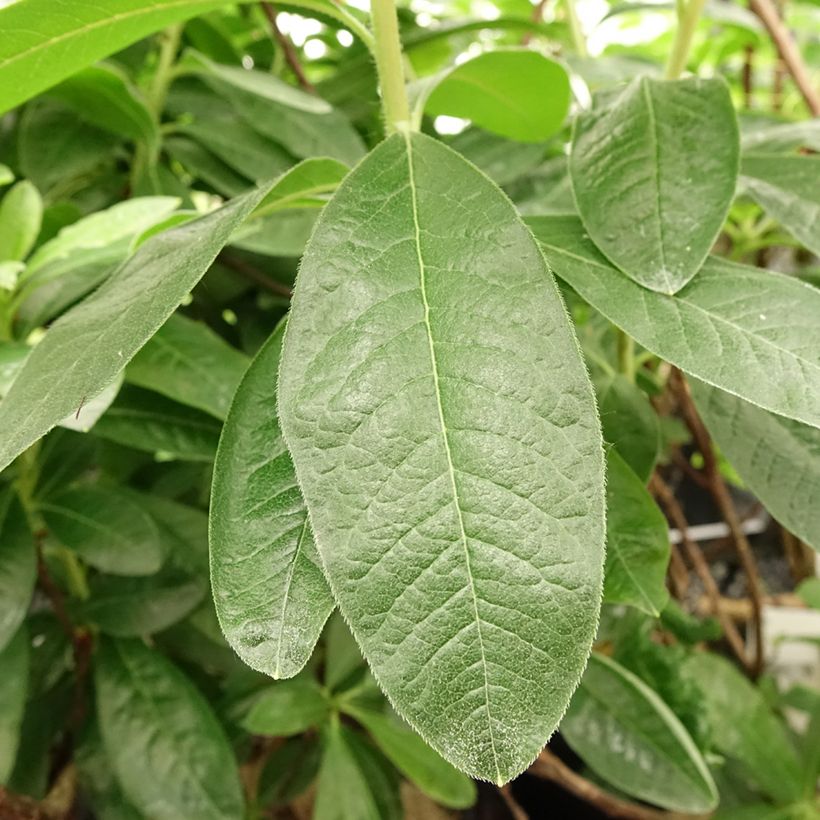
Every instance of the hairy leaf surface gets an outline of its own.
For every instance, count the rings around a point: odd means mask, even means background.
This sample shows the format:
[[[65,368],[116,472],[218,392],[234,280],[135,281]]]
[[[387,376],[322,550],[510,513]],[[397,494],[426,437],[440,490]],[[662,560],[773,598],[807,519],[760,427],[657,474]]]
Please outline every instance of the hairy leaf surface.
[[[659,81],[643,76],[633,81],[610,105],[602,105],[580,115],[575,124],[569,170],[578,208],[587,231],[603,254],[632,279],[650,289],[669,294],[675,293],[693,277],[704,261],[723,224],[735,192],[739,153],[738,127],[728,87],[722,79],[689,78],[676,81]]]
[[[711,257],[688,287],[674,296],[655,293],[635,284],[613,267],[586,237],[581,222],[573,217],[534,217],[526,220],[540,242],[552,270],[574,288],[581,297],[650,351],[704,381],[770,411],[820,428],[820,291],[791,277]]]
[[[496,185],[446,147],[424,136],[393,136],[349,175],[322,214],[302,264],[282,354],[279,401],[283,429],[306,498],[318,546],[336,598],[379,681],[399,711],[442,756],[474,776],[504,783],[528,766],[558,723],[587,657],[599,610],[603,531],[603,487],[601,438],[591,389],[561,299],[534,242]]]
[[[282,438],[277,415],[276,386],[284,328],[282,324],[258,353],[236,395],[224,427],[215,464],[210,521],[211,574],[216,609],[227,640],[244,661],[256,669],[277,678],[294,676],[306,664],[334,604],[324,577],[302,495],[298,487],[291,458]]]

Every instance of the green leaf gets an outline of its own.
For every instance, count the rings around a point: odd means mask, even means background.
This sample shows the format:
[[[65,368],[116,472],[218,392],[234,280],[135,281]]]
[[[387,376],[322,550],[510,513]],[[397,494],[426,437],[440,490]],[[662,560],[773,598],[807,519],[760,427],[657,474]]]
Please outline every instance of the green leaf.
[[[82,618],[96,625],[103,633],[118,637],[133,637],[152,634],[163,630],[190,614],[204,598],[207,592],[207,585],[202,578],[190,577],[174,571],[164,571],[156,575],[144,578],[133,577],[97,576],[90,581],[90,597],[78,608]]]
[[[225,417],[236,389],[249,363],[248,357],[231,346],[203,323],[194,321],[175,313],[140,350],[126,369],[126,379],[130,382],[155,391],[179,402],[202,410],[220,419]]]
[[[83,119],[94,125],[118,135],[153,146],[159,143],[159,131],[156,121],[124,73],[113,64],[89,66],[50,90],[49,95],[67,105]]]
[[[282,175],[276,182],[252,215],[250,219],[287,209],[300,208],[323,207],[326,202],[325,195],[336,190],[349,171],[348,166],[334,159],[321,157],[304,160]]]
[[[0,10],[0,30],[7,32],[0,47],[0,113],[7,111],[87,66],[154,32],[181,21],[223,6],[222,0],[112,0],[103,7],[93,0],[73,0],[65,13],[57,13],[51,0],[26,0],[24,4],[15,3]]]
[[[28,631],[22,626],[0,650],[0,714],[0,786],[7,784],[13,770],[20,740],[20,734],[28,691],[29,651]]]
[[[703,813],[715,808],[718,802],[717,790],[704,760],[686,729],[659,696],[636,676],[614,661],[593,653],[580,685],[560,726],[561,734],[592,770],[617,788],[633,796],[668,809],[689,813]]]
[[[579,116],[575,124],[569,168],[577,206],[587,232],[604,255],[631,279],[655,291],[673,295],[699,270],[721,229],[735,193],[739,156],[738,127],[728,87],[722,79],[689,78],[676,81],[661,81],[642,76],[633,81],[610,105],[603,105]]]
[[[604,592],[604,600],[609,603],[620,603],[633,606],[655,617],[659,616],[669,598],[665,585],[665,580],[670,551],[667,522],[643,482],[613,448],[607,453],[607,538]]]
[[[299,209],[279,211],[269,216],[249,219],[234,235],[231,240],[231,246],[254,253],[276,257],[289,256],[294,257],[301,256],[316,220],[317,209]]]
[[[306,499],[323,564],[340,607],[377,678],[402,716],[444,757],[469,774],[503,783],[526,768],[555,728],[583,668],[595,630],[601,590],[603,523],[603,470],[600,432],[590,385],[560,297],[536,246],[506,198],[487,178],[445,146],[423,135],[395,135],[375,149],[347,178],[321,214],[301,266],[283,348],[279,392],[281,425]]]
[[[785,728],[772,711],[760,691],[738,670],[728,661],[714,654],[701,652],[693,655],[681,669],[683,678],[691,680],[699,686],[703,696],[703,708],[712,729],[711,735],[714,746],[722,754],[740,764],[756,786],[778,801],[786,803],[800,798],[802,790],[800,763]]]
[[[149,575],[159,570],[164,558],[160,534],[152,518],[126,495],[118,490],[100,486],[84,486],[66,490],[40,502],[39,507],[52,534],[64,545],[73,550],[91,565],[104,572],[120,575]]]
[[[820,254],[820,156],[785,156],[764,154],[744,156],[741,171],[741,182],[745,190],[768,214],[776,219],[790,233],[815,254]]]
[[[266,188],[253,191],[200,218],[152,237],[93,294],[58,320],[31,353],[9,392],[0,404],[0,428],[10,432],[0,444],[0,469],[85,401],[102,391],[163,324],[206,271],[233,231],[265,196]]]
[[[337,611],[328,620],[325,632],[324,679],[325,686],[332,691],[337,689],[348,681],[355,671],[363,667],[365,662],[360,649],[343,618]]]
[[[109,640],[103,640],[95,662],[95,683],[99,724],[107,754],[127,798],[146,816],[160,820],[186,818],[201,820],[240,820],[244,817],[242,793],[235,758],[222,728],[205,700],[186,677],[166,659],[137,640]]]
[[[155,393],[126,385],[106,412],[94,425],[93,433],[111,441],[161,456],[193,461],[214,461],[220,433],[220,425],[213,417],[186,407]]]
[[[770,411],[820,428],[820,364],[816,356],[820,343],[820,291],[792,277],[711,257],[686,289],[674,296],[653,293],[635,284],[610,265],[585,235],[580,221],[572,217],[534,217],[526,220],[540,242],[552,270],[578,292],[587,302],[650,351],[704,381]]]
[[[31,182],[23,180],[12,187],[5,195],[0,203],[0,261],[10,260],[17,261],[25,259],[35,242],[40,231],[42,219],[43,205],[39,192]]]
[[[570,96],[569,78],[565,69],[557,62],[536,51],[511,49],[486,52],[422,83],[417,106],[432,115],[447,115],[465,118],[484,129],[521,142],[540,142],[560,131],[569,110]]]
[[[795,122],[786,122],[767,119],[745,123],[741,118],[741,142],[744,153],[760,153],[791,152],[799,148],[809,148],[815,151],[820,150],[820,121],[814,119]]]
[[[17,631],[24,619],[30,603],[36,579],[36,554],[34,541],[25,512],[15,493],[10,488],[0,492],[0,651],[7,645]]]
[[[0,164],[0,186],[4,186],[14,181],[15,176],[11,169],[5,164]]]
[[[475,784],[466,776],[450,765],[425,743],[415,732],[384,715],[367,709],[353,709],[348,712],[364,726],[381,751],[397,768],[403,775],[416,784],[418,788],[437,802],[449,808],[458,809],[468,808],[476,802],[477,794]]]
[[[330,703],[318,684],[312,678],[301,676],[290,680],[280,681],[262,690],[259,696],[242,722],[243,729],[255,734],[274,736],[286,736],[298,734],[323,723],[330,715]]]
[[[820,472],[820,432],[817,428],[770,413],[745,401],[692,378],[691,386],[699,411],[724,455],[737,471],[743,481],[777,519],[800,538],[820,550]]]
[[[222,630],[231,646],[248,665],[275,678],[290,677],[298,673],[308,660],[334,604],[324,576],[291,458],[282,438],[277,415],[276,387],[284,326],[280,326],[256,356],[238,390],[223,429],[214,470],[210,522],[211,571],[214,599]]]
[[[454,137],[448,145],[475,165],[499,185],[506,186],[533,171],[545,156],[546,144],[542,142],[526,143],[510,140],[475,127],[469,127]]]
[[[25,361],[30,351],[30,347],[24,343],[12,342],[4,342],[0,344],[0,399],[6,394],[17,375],[22,368]]]
[[[210,186],[219,193],[229,197],[236,196],[247,190],[251,184],[248,180],[236,173],[225,163],[210,151],[194,140],[183,136],[167,137],[163,142],[163,148],[193,176]]]
[[[324,752],[317,785],[313,819],[318,820],[400,820],[403,814],[398,795],[398,784],[386,773],[382,762],[352,731],[335,720],[328,728],[325,734]]]
[[[644,393],[619,372],[594,379],[598,401],[598,407],[605,440],[615,446],[620,456],[646,484],[654,469],[660,444],[660,426],[657,415]]]
[[[797,587],[796,591],[807,606],[820,610],[820,578],[813,577],[806,579]]]
[[[60,422],[60,427],[80,432],[89,432],[95,425],[99,419],[109,408],[116,397],[122,385],[122,375],[119,375],[115,380],[96,396],[81,404],[76,410]]]

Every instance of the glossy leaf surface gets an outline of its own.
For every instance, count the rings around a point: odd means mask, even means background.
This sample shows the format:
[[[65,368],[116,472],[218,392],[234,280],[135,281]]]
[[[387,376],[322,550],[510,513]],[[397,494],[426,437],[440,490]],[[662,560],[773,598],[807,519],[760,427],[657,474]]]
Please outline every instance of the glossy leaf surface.
[[[321,566],[304,503],[296,479],[291,459],[281,435],[277,413],[276,386],[284,328],[282,324],[258,353],[236,395],[222,433],[215,467],[210,520],[211,573],[216,609],[227,640],[244,661],[256,669],[277,678],[293,676],[305,665],[334,605]]]
[[[504,783],[529,765],[556,725],[585,664],[596,622],[600,596],[603,529],[603,483],[600,433],[590,386],[558,292],[532,239],[505,198],[488,179],[447,148],[425,136],[389,138],[349,175],[323,212],[302,263],[283,349],[279,393],[281,423],[307,502],[319,549],[337,600],[377,678],[403,717],[443,756],[472,775]]]
[[[575,124],[569,168],[579,212],[590,237],[606,257],[633,280],[653,290],[671,295],[685,285],[701,266],[722,227],[735,192],[739,152],[738,128],[728,87],[722,79],[689,78],[676,81],[658,81],[644,76],[635,80],[609,104],[604,104],[580,115]]]

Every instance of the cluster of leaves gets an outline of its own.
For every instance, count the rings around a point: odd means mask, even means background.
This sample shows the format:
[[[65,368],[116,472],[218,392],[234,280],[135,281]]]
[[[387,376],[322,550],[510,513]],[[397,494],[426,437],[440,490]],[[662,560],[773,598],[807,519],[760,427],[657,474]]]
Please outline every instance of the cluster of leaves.
[[[680,428],[667,403],[670,365],[683,372],[728,472],[796,536],[820,548],[820,297],[813,254],[820,254],[820,130],[789,97],[793,119],[736,113],[738,58],[756,49],[762,66],[776,63],[759,23],[734,6],[707,9],[689,64],[710,78],[658,79],[669,38],[589,59],[570,14],[534,23],[529,2],[499,2],[494,20],[474,19],[457,3],[432,27],[401,9],[401,37],[411,71],[406,117],[384,141],[373,49],[388,98],[384,43],[358,10],[322,0],[289,5],[315,20],[324,57],[310,66],[311,85],[285,58],[263,4],[192,0],[23,0],[0,10],[0,186],[0,739],[0,784],[42,799],[60,771],[75,771],[81,797],[100,818],[239,818],[308,799],[318,820],[391,817],[470,807],[477,798],[473,777],[504,783],[526,769],[557,727],[593,777],[626,795],[673,811],[749,817],[815,818],[820,696],[807,689],[756,688],[728,661],[695,645],[721,636],[670,600],[666,582],[670,551],[667,523],[646,484],[680,449]],[[436,133],[436,116],[470,121],[457,136]],[[785,274],[754,264],[788,248]],[[806,713],[802,734],[782,720],[785,709]],[[610,16],[642,15],[630,6],[611,8]]]

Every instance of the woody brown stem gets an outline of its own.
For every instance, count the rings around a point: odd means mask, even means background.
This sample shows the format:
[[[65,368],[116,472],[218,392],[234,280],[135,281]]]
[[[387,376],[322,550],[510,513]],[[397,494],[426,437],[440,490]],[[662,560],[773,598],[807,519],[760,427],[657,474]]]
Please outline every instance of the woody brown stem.
[[[306,76],[302,67],[297,53],[290,39],[284,35],[278,26],[276,17],[277,13],[273,3],[264,0],[260,4],[269,23],[274,40],[282,50],[286,61],[296,78],[301,88],[310,93],[315,93],[316,89]]]

